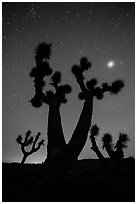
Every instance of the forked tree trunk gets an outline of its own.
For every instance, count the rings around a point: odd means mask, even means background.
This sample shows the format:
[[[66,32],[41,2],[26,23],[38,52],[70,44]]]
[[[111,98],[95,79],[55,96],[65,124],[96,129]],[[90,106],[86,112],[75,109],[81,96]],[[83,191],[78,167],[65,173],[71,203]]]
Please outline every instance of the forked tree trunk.
[[[110,147],[106,147],[106,150],[110,158],[113,160],[115,159],[115,153]]]

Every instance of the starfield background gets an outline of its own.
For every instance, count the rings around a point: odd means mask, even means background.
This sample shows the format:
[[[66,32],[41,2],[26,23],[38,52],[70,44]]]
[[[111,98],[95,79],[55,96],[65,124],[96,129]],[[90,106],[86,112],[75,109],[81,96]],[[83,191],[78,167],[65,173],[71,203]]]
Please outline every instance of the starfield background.
[[[53,3],[45,2],[41,3],[37,2],[2,2],[2,61],[3,107],[2,118],[3,122],[2,141],[3,173],[3,201],[134,201],[134,158],[135,150],[134,146],[135,130],[135,93],[135,59],[134,55],[135,51],[134,47],[135,41],[135,3],[96,3],[73,2]],[[86,57],[92,64],[91,69],[83,73],[86,81],[92,78],[97,78],[99,87],[104,82],[111,83],[117,79],[124,80],[124,86],[120,92],[115,95],[106,93],[102,100],[94,99],[92,119],[91,126],[95,124],[99,125],[99,135],[94,141],[90,141],[89,137],[75,165],[70,165],[65,173],[59,165],[44,162],[47,157],[47,149],[48,105],[44,104],[39,108],[34,108],[30,102],[35,93],[33,80],[30,78],[29,74],[35,65],[35,49],[40,42],[52,43],[51,54],[49,62],[51,67],[54,71],[59,70],[62,74],[62,78],[61,83],[71,85],[72,89],[71,93],[67,95],[68,103],[62,104],[60,109],[63,129],[66,143],[68,144],[78,121],[83,105],[83,101],[79,100],[78,96],[80,89],[71,70],[74,64],[79,64],[81,57]],[[121,162],[119,169],[116,164],[110,157],[105,149],[102,149],[102,138],[105,133],[111,133],[114,145],[118,140],[120,132],[128,136],[127,148],[124,149],[124,158]],[[29,129],[35,137],[40,131],[40,141],[44,141],[44,147],[42,142],[37,150],[26,159],[26,163],[40,163],[38,164],[18,164],[22,161],[23,153],[20,144],[20,139],[16,140],[19,134],[23,138]],[[106,159],[102,161],[92,147],[95,140],[101,153]],[[51,169],[57,169],[57,172],[50,172]]]

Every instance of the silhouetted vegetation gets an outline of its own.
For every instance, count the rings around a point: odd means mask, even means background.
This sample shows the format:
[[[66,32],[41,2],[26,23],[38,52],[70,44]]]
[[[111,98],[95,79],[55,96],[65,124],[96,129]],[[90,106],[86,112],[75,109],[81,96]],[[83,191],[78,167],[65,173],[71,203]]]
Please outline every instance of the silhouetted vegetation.
[[[91,129],[92,121],[94,98],[101,100],[108,91],[111,94],[118,94],[124,86],[124,82],[119,79],[109,84],[105,82],[98,86],[98,82],[96,78],[92,78],[86,82],[84,75],[84,71],[90,71],[92,67],[91,62],[85,57],[81,57],[79,65],[72,65],[72,72],[81,90],[78,96],[80,100],[84,101],[83,107],[75,129],[68,144],[66,144],[62,126],[60,110],[61,105],[67,103],[66,95],[71,93],[71,87],[69,84],[61,85],[61,73],[52,69],[49,62],[51,55],[51,48],[52,44],[40,43],[35,50],[35,67],[31,69],[30,76],[33,79],[35,92],[33,98],[29,101],[34,108],[39,108],[44,104],[48,105],[48,118],[47,135],[48,139],[47,148],[47,158],[42,164],[34,165],[27,164],[21,165],[17,164],[3,164],[4,173],[3,176],[3,201],[29,201],[33,202],[38,201],[49,202],[86,201],[91,202],[134,201],[134,159],[122,159],[124,156],[123,148],[126,148],[126,142],[129,140],[126,134],[120,133],[117,143],[113,145],[112,140],[112,136],[108,133],[103,136],[103,147],[108,153],[110,158],[106,159],[98,148],[96,139],[99,134],[99,129],[97,125],[93,125]],[[22,164],[23,164],[28,156],[34,152],[38,151],[44,143],[44,139],[38,142],[40,134],[39,132],[34,138],[29,130],[26,134],[24,139],[20,134],[16,140],[20,146],[23,154]],[[99,159],[97,160],[77,160],[87,140],[89,129],[90,131],[90,138],[92,145],[91,149],[95,152]],[[117,160],[121,162],[121,177],[117,177],[116,174],[103,173],[104,163],[108,170],[109,163]],[[30,146],[29,152],[28,150],[27,146]],[[129,171],[131,175],[129,180]],[[13,176],[9,175],[9,171]]]
[[[127,135],[123,133],[119,133],[119,138],[115,145],[114,146],[111,134],[107,133],[102,137],[103,146],[102,146],[107,152],[110,158],[115,165],[116,169],[116,173],[121,173],[121,162],[120,160],[124,158],[124,154],[123,149],[127,147],[127,145],[126,144],[129,139]],[[92,144],[92,146],[91,148],[96,154],[101,161],[103,161],[103,163],[108,170],[114,172],[111,166],[111,169],[110,166],[106,161],[107,161],[99,149],[96,142],[96,138],[99,134],[99,129],[97,125],[95,123],[90,130],[90,140]]]
[[[103,149],[105,148],[110,158],[115,161],[124,158],[124,154],[123,149],[127,147],[127,144],[126,144],[129,140],[127,134],[123,133],[119,133],[119,138],[114,146],[114,143],[113,145],[112,135],[106,132],[102,138],[103,145]],[[90,130],[90,140],[92,144],[92,145],[91,149],[96,153],[99,159],[105,158],[104,157],[100,151],[98,147],[96,142],[96,138],[99,134],[99,128],[96,124],[92,126]]]
[[[99,100],[103,99],[105,93],[108,92],[112,94],[116,94],[119,93],[124,86],[124,82],[121,80],[117,80],[109,84],[105,82],[101,86],[97,86],[98,82],[96,78],[92,78],[88,81],[85,81],[85,78],[83,74],[85,70],[86,71],[91,69],[92,65],[86,57],[82,57],[80,60],[80,64],[79,65],[75,65],[72,67],[72,71],[81,90],[79,94],[79,98],[80,100],[84,100],[84,103],[82,111],[79,120],[70,140],[67,146],[71,153],[71,158],[77,159],[83,148],[86,142],[88,136],[88,132],[90,128],[92,120],[94,98],[99,99]]]
[[[103,148],[105,148],[107,152],[111,159],[115,161],[124,158],[124,154],[123,149],[127,147],[126,143],[130,140],[129,139],[127,135],[128,134],[123,133],[119,133],[119,139],[117,141],[115,147],[114,144],[112,142],[112,138],[111,134],[107,133],[105,134],[104,135],[102,139],[103,144]]]
[[[67,85],[61,85],[61,73],[58,71],[53,72],[53,71],[50,66],[48,60],[50,59],[51,51],[51,44],[41,43],[37,46],[36,51],[35,59],[36,61],[36,67],[31,70],[30,76],[33,77],[34,81],[35,93],[34,97],[30,100],[31,104],[35,107],[39,107],[44,103],[45,103],[49,106],[48,123],[48,139],[47,152],[47,156],[48,160],[52,158],[60,156],[61,151],[65,148],[66,144],[63,131],[61,122],[60,109],[61,104],[67,102],[66,95],[67,94],[71,92],[71,86],[66,84]],[[43,91],[43,88],[46,87],[46,82],[43,80],[45,76],[50,76],[50,85],[54,88],[53,92],[52,90]],[[33,74],[33,72],[35,73],[37,74]]]
[[[42,141],[38,142],[40,136],[41,133],[39,131],[38,133],[35,137],[31,136],[31,132],[32,131],[28,130],[25,136],[25,137],[23,142],[23,137],[20,135],[19,134],[17,138],[16,139],[17,143],[20,145],[22,153],[23,153],[23,157],[21,163],[22,164],[24,164],[26,160],[29,155],[33,154],[33,153],[38,151],[43,144],[44,146],[44,140],[40,140]],[[31,148],[28,152],[25,148],[29,146],[30,145],[31,145]],[[37,141],[38,143],[37,145]]]
[[[78,122],[70,140],[68,144],[66,145],[62,128],[60,112],[60,108],[61,104],[67,102],[66,95],[71,92],[71,85],[60,85],[61,79],[61,73],[58,71],[53,72],[53,71],[49,64],[49,60],[51,55],[51,44],[44,43],[40,43],[37,47],[35,51],[35,56],[36,66],[31,71],[30,75],[34,80],[35,93],[34,97],[30,100],[31,104],[35,107],[40,107],[44,103],[49,104],[48,125],[48,136],[47,155],[47,159],[51,160],[56,158],[55,157],[59,158],[63,160],[73,161],[77,160],[77,159],[85,144],[87,139],[88,134],[91,124],[93,109],[93,101],[95,97],[98,99],[102,99],[105,93],[109,92],[112,94],[117,94],[123,87],[125,83],[121,80],[117,80],[111,83],[112,84],[104,83],[100,86],[102,87],[96,86],[98,82],[96,78],[92,78],[92,79],[86,82],[83,73],[91,69],[92,65],[90,61],[85,57],[81,57],[79,65],[74,65],[72,68],[72,72],[74,75],[78,84],[79,84],[81,91],[79,94],[79,99],[84,100],[84,105]],[[43,80],[45,76],[50,76],[50,86],[54,87],[54,91],[48,90],[44,92],[43,89],[47,82]]]
[[[124,159],[124,154],[123,149],[126,148],[127,148],[127,144],[126,144],[129,140],[128,136],[126,135],[128,134],[120,133],[119,132],[119,137],[118,142],[117,140],[115,147],[114,145],[114,149],[116,149],[115,153],[116,151],[116,158],[122,159],[123,157]]]
[[[94,125],[93,125],[90,131],[90,138],[92,145],[91,149],[95,152],[99,159],[103,160],[104,158],[103,154],[101,153],[96,143],[96,137],[98,136],[99,132],[99,128],[96,124]]]

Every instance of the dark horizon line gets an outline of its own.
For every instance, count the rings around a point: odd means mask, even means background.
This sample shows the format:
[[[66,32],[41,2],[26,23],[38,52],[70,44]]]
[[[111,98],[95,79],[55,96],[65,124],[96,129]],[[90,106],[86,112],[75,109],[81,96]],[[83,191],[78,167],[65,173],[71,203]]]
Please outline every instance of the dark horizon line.
[[[87,159],[80,159],[77,161],[83,161],[86,160],[84,161],[91,160],[101,160],[98,158],[89,158]],[[22,164],[19,162],[6,162],[2,161],[2,164]],[[135,159],[135,156],[129,156],[124,158],[121,160],[130,159]],[[44,161],[40,163],[37,163],[33,162],[35,163],[26,162],[22,165],[27,164],[40,164],[44,163]],[[107,157],[104,159],[110,159],[111,161],[111,158]]]

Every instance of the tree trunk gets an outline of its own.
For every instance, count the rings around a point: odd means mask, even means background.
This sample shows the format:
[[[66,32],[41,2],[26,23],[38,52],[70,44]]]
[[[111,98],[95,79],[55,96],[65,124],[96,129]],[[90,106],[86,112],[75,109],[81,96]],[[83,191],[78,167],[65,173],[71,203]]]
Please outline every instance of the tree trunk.
[[[93,135],[91,138],[92,147],[91,148],[96,154],[100,160],[104,159],[104,156],[103,155],[98,148],[97,144],[96,143],[95,137]]]
[[[110,147],[106,147],[106,150],[110,158],[113,160],[115,159],[115,151],[113,151]]]
[[[48,123],[48,137],[47,154],[47,158],[49,159],[60,152],[66,145],[66,144],[63,132],[61,121],[60,111],[60,107],[57,105],[51,105],[49,106]]]
[[[28,156],[29,155],[25,155],[25,153],[22,159],[21,164],[24,164]]]
[[[82,112],[81,113],[79,120],[72,136],[72,137],[69,142],[67,146],[68,152],[68,156],[75,160],[76,159],[77,159],[83,148],[87,140],[88,134],[89,129],[90,129],[92,117],[93,109],[93,98],[91,95],[91,97],[85,100]]]
[[[100,160],[104,160],[104,156],[102,154],[99,149],[95,149],[97,150],[93,150],[96,154]]]

